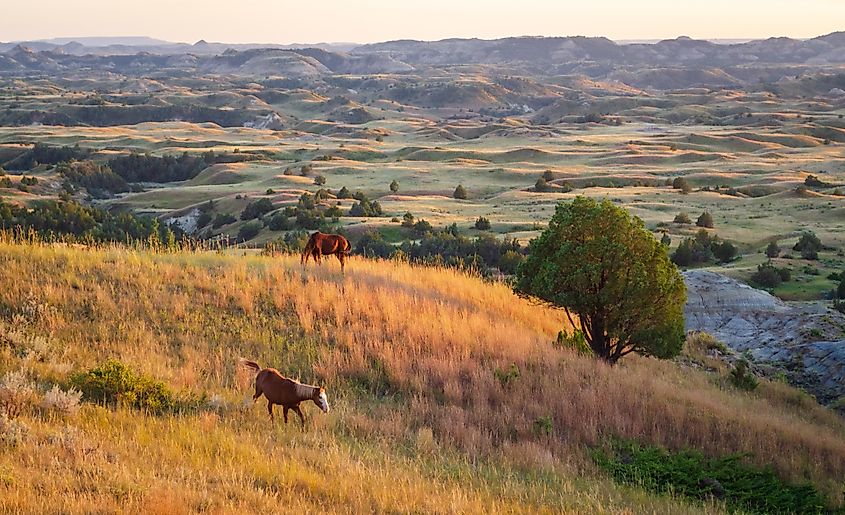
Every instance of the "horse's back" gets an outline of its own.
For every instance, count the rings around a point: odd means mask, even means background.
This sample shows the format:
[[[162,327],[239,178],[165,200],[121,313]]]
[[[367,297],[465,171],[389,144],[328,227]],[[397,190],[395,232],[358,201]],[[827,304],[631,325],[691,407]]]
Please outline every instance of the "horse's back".
[[[276,404],[287,404],[293,396],[296,390],[296,382],[291,379],[285,377],[276,369],[267,368],[261,371],[256,378],[257,383],[268,400]]]

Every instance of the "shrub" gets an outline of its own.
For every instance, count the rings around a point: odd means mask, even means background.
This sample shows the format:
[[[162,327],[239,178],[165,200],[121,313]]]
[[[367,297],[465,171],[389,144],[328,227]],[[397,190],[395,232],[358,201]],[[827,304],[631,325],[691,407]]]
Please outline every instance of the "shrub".
[[[729,374],[729,381],[736,388],[747,391],[752,391],[756,389],[758,385],[758,381],[752,372],[751,372],[747,361],[741,358],[735,365]]]
[[[285,212],[276,212],[269,220],[267,227],[272,231],[283,231],[290,230],[293,225],[290,220],[288,216],[283,213]]]
[[[673,453],[657,447],[643,446],[633,442],[618,440],[612,443],[609,450],[597,449],[593,452],[594,461],[617,482],[643,488],[651,492],[671,494],[699,500],[714,498],[721,499],[731,512],[738,511],[753,513],[823,513],[833,510],[827,504],[825,497],[810,483],[792,484],[780,479],[770,467],[762,468],[743,463],[743,456],[737,454],[707,459],[700,451],[686,450]]]
[[[408,212],[407,212],[403,215],[402,224],[401,222],[402,227],[408,228],[412,228],[414,226],[415,220],[415,219],[412,213]]]
[[[28,432],[28,427],[21,422],[10,418],[4,413],[0,411],[0,443],[12,447],[14,447],[20,444],[26,436]]]
[[[692,224],[692,220],[686,212],[682,212],[677,215],[673,218],[673,223],[680,224]]]
[[[547,182],[544,178],[541,177],[537,179],[537,180],[534,187],[537,192],[544,192],[548,191],[548,187]]]
[[[414,234],[418,236],[422,236],[426,234],[431,232],[433,229],[432,225],[427,221],[423,219],[419,219],[413,226],[413,230]]]
[[[393,180],[392,180],[389,186],[390,191],[394,193],[398,192],[399,190],[399,184],[395,179]]]
[[[352,198],[352,194],[351,193],[346,186],[343,186],[338,192],[336,196],[337,196],[338,199],[347,199]]]
[[[546,182],[550,182],[555,179],[554,178],[554,173],[550,170],[545,170],[543,173],[542,177]]]
[[[262,224],[257,221],[252,221],[240,227],[237,236],[237,241],[242,242],[247,241],[252,239],[259,234],[262,228]]]
[[[468,195],[466,190],[462,185],[458,185],[454,191],[452,196],[456,199],[467,199]]]
[[[511,363],[510,367],[506,370],[502,370],[498,368],[495,369],[493,373],[494,376],[499,382],[503,388],[510,386],[515,380],[519,378],[520,374],[519,368],[515,363]]]
[[[662,235],[661,240],[661,244],[668,248],[669,247],[671,246],[671,238],[668,233],[664,232]]]
[[[771,259],[777,257],[780,253],[780,249],[776,242],[772,240],[767,246],[765,252],[766,256]]]
[[[672,187],[675,189],[681,190],[682,193],[686,194],[692,191],[692,187],[686,179],[682,177],[676,177],[672,182]]]
[[[818,259],[818,251],[822,250],[823,246],[818,237],[812,232],[804,232],[797,243],[793,246],[793,250],[800,252],[804,259],[813,260]]]
[[[161,413],[178,410],[183,405],[166,384],[153,378],[136,372],[125,364],[117,360],[111,359],[98,366],[85,372],[74,375],[71,379],[72,385],[82,392],[84,398],[92,402],[114,405],[122,404],[153,413]]]
[[[78,411],[82,393],[72,388],[67,391],[62,390],[58,385],[54,385],[44,396],[41,403],[42,408],[49,411],[56,411],[66,415],[73,415]]]
[[[705,211],[699,217],[696,222],[696,225],[700,227],[710,228],[714,228],[714,222],[713,218],[711,214]]]
[[[382,215],[383,213],[381,206],[377,201],[370,201],[364,197],[364,198],[352,206],[349,212],[349,216],[356,217],[377,217]]]
[[[783,280],[779,270],[772,263],[768,262],[757,266],[757,271],[751,277],[751,281],[762,287],[775,288],[779,286]]]
[[[533,433],[537,436],[551,436],[554,430],[552,418],[549,416],[542,416],[535,419],[532,427]]]
[[[355,248],[356,253],[371,258],[389,258],[395,252],[396,248],[392,245],[384,240],[380,232],[373,229],[364,233],[358,241]]]
[[[478,230],[489,230],[491,227],[491,223],[488,218],[483,217],[479,217],[475,222],[474,226]]]
[[[274,210],[273,204],[270,199],[262,198],[248,204],[242,212],[240,216],[241,220],[252,220]]]
[[[23,371],[13,371],[5,374],[0,384],[0,414],[8,419],[14,419],[20,415],[27,407],[33,403],[35,395],[34,387]]]
[[[712,246],[712,251],[715,258],[721,263],[726,263],[732,261],[736,256],[738,252],[737,248],[732,243],[725,241],[718,243],[714,243]]]
[[[216,229],[225,225],[233,223],[238,220],[234,216],[228,213],[218,213],[215,217],[211,226]]]
[[[327,181],[326,177],[322,175],[317,175],[314,179],[314,184],[320,186],[325,185]]]

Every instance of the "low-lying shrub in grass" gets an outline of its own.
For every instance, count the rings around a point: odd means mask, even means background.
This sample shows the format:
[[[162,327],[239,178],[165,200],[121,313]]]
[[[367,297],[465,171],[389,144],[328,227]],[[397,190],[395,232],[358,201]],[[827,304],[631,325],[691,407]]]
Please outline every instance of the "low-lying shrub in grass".
[[[653,492],[666,493],[697,499],[715,498],[722,500],[730,511],[740,511],[754,513],[827,513],[832,511],[824,497],[810,484],[790,484],[779,478],[770,467],[760,468],[743,462],[743,455],[735,454],[717,458],[707,458],[698,451],[688,450],[673,453],[658,447],[642,446],[633,442],[617,440],[613,442],[609,449],[597,449],[592,453],[596,463],[617,482],[637,486]]]
[[[72,385],[83,393],[83,398],[89,401],[111,404],[124,404],[142,410],[157,414],[167,412],[179,411],[197,405],[193,400],[180,398],[163,382],[143,374],[138,373],[125,364],[117,360],[111,359],[86,372],[74,375],[71,379]]]

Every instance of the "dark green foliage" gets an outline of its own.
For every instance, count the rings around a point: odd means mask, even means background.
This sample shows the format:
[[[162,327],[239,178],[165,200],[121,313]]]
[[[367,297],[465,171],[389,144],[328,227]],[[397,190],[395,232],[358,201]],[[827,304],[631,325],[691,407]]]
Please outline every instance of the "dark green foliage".
[[[382,215],[383,213],[381,206],[377,201],[371,201],[364,197],[350,207],[349,216],[358,217],[377,217]]]
[[[403,215],[402,224],[401,222],[402,227],[408,228],[412,228],[414,226],[415,222],[415,218],[412,213],[408,212],[407,212]]]
[[[1,178],[0,179],[0,188],[12,188],[13,184],[10,178],[8,177],[3,177]]]
[[[265,245],[265,252],[273,253],[277,252],[298,254],[301,253],[307,243],[309,236],[308,232],[304,231],[293,231],[287,233],[282,237]]]
[[[793,248],[794,251],[800,252],[803,258],[809,260],[814,260],[818,259],[818,252],[823,249],[823,245],[817,236],[812,232],[804,232],[799,240]]]
[[[751,277],[752,282],[760,286],[768,288],[776,288],[785,280],[789,280],[791,277],[791,272],[787,269],[780,269],[774,266],[771,262],[768,262],[757,266],[757,270]]]
[[[736,257],[738,251],[733,244],[721,240],[715,235],[711,236],[705,229],[700,229],[696,234],[694,238],[687,238],[680,244],[671,257],[672,262],[679,266],[688,266],[702,264],[711,262],[715,259],[721,262],[726,262],[732,260]]]
[[[271,212],[275,209],[270,199],[264,198],[252,202],[247,205],[240,215],[240,220],[251,220],[262,216],[267,213]]]
[[[699,217],[696,222],[697,227],[714,228],[714,221],[712,215],[708,212],[704,211]]]
[[[549,416],[542,416],[535,419],[532,428],[533,433],[537,436],[551,436],[554,430],[552,418]]]
[[[212,222],[212,227],[216,229],[225,225],[233,223],[238,220],[234,216],[228,213],[218,213]]]
[[[321,175],[317,175],[314,179],[314,184],[317,185],[321,186],[326,184],[327,180],[325,176]]]
[[[394,193],[398,192],[399,190],[399,184],[395,179],[393,180],[392,180],[389,186],[390,191]]]
[[[71,379],[71,384],[83,393],[83,399],[93,402],[113,405],[121,404],[152,413],[158,414],[177,411],[189,407],[192,402],[179,399],[166,384],[151,377],[138,373],[125,364],[117,360],[111,359],[86,372],[75,374]]]
[[[42,143],[36,143],[33,148],[28,151],[8,164],[11,169],[24,170],[28,170],[39,164],[55,165],[62,162],[68,162],[74,160],[82,160],[88,158],[90,152],[85,149],[81,149],[78,145],[73,147],[65,146],[60,147],[47,145]]]
[[[692,187],[685,178],[681,177],[676,177],[672,182],[672,187],[675,189],[682,190],[680,191],[685,194],[692,191]]]
[[[479,217],[476,221],[474,225],[476,229],[485,231],[491,229],[491,225],[490,220],[484,217]]]
[[[749,369],[748,363],[745,359],[741,359],[736,363],[734,367],[730,372],[728,377],[731,384],[736,388],[747,391],[752,391],[756,389],[758,385],[758,381],[754,375]]]
[[[805,178],[804,185],[809,187],[818,188],[828,188],[834,185],[821,181],[816,175],[809,175]]]
[[[776,242],[773,241],[768,244],[766,248],[765,253],[767,257],[772,258],[778,257],[780,253],[780,249]]]
[[[836,291],[836,295],[838,299],[845,299],[845,277],[843,277],[840,281],[837,287]]]
[[[57,172],[64,177],[67,182],[76,187],[81,187],[96,195],[96,191],[102,191],[110,193],[120,193],[129,191],[129,186],[125,180],[120,176],[116,174],[106,165],[99,164],[92,161],[81,161],[72,163],[63,163],[57,166]]]
[[[673,220],[673,223],[680,224],[692,224],[692,220],[686,212],[682,212],[675,216]]]
[[[352,198],[352,194],[351,193],[346,186],[344,186],[338,191],[337,196],[338,199],[347,199]]]
[[[715,258],[720,263],[726,263],[732,261],[737,256],[738,250],[733,244],[727,241],[723,241],[721,242],[714,242],[711,247]]]
[[[86,207],[74,202],[60,201],[41,201],[34,204],[32,208],[25,208],[0,202],[0,229],[33,230],[42,237],[49,240],[58,236],[69,237],[81,241],[114,242],[154,241],[167,244],[182,236],[181,231],[163,225],[155,218],[133,216],[128,213],[111,214],[98,208]]]
[[[211,213],[203,210],[197,218],[196,222],[196,226],[198,229],[207,226],[213,219]]]
[[[664,232],[661,238],[661,244],[668,248],[671,244],[671,238],[668,233]]]
[[[185,153],[178,157],[170,156],[159,157],[134,153],[129,155],[117,157],[109,161],[109,166],[114,173],[122,177],[128,182],[148,182],[163,183],[188,180],[194,177],[212,163],[206,162],[203,156],[197,156]]]
[[[355,247],[355,253],[372,258],[389,258],[397,251],[396,247],[385,241],[380,233],[376,230],[367,230],[358,241]]]
[[[257,221],[252,221],[241,226],[238,232],[237,237],[238,242],[242,242],[250,240],[259,234],[262,228],[262,224]]]
[[[524,259],[523,249],[517,240],[504,239],[500,240],[491,235],[484,235],[474,239],[458,235],[445,230],[437,231],[430,230],[421,236],[418,242],[406,242],[401,245],[401,249],[411,262],[463,268],[470,268],[483,272],[492,272],[495,268],[504,273],[513,273],[520,262]]]
[[[550,182],[554,180],[554,175],[552,171],[550,170],[545,170],[543,173],[542,177],[546,182]]]
[[[276,212],[269,220],[267,227],[272,231],[283,231],[290,230],[293,225],[287,215],[283,212]]]
[[[38,179],[35,177],[31,177],[23,176],[20,181],[20,184],[24,186],[34,186],[38,184]]]
[[[433,231],[432,225],[428,221],[421,219],[413,224],[412,228],[413,234],[417,237],[421,237]]]
[[[644,226],[642,221],[608,200],[598,201],[579,196],[573,202],[559,204],[548,228],[530,245],[528,259],[518,268],[515,289],[518,293],[535,297],[567,310],[578,317],[578,323],[595,355],[611,363],[632,352],[668,358],[680,352],[684,339],[683,307],[686,300],[686,291],[681,274],[669,260],[663,247]]]
[[[549,190],[547,182],[544,178],[541,177],[537,179],[537,180],[534,187],[537,192],[545,192]]]
[[[467,199],[468,195],[466,190],[462,185],[458,185],[454,191],[452,196],[456,199]]]
[[[779,478],[771,467],[762,468],[744,463],[742,455],[732,455],[716,458],[708,458],[698,451],[688,450],[673,453],[657,447],[643,446],[628,441],[614,441],[609,450],[596,449],[593,453],[594,461],[616,481],[657,493],[677,495],[693,499],[703,500],[714,498],[722,500],[730,511],[739,511],[764,514],[787,513],[820,514],[832,511],[823,495],[811,483],[791,484]]]

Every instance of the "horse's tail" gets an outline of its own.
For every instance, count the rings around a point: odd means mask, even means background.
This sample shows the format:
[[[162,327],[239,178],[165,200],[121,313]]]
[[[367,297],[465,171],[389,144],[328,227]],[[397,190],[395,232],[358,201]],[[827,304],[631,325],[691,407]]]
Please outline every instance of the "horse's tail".
[[[344,236],[342,239],[343,248],[340,251],[347,255],[351,252],[352,248],[350,242]]]
[[[253,361],[247,360],[243,358],[242,357],[239,361],[241,365],[242,365],[253,370],[257,373],[262,369],[260,365],[257,363]]]

